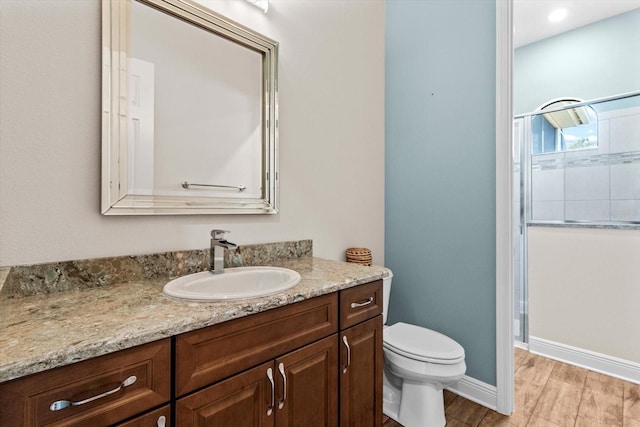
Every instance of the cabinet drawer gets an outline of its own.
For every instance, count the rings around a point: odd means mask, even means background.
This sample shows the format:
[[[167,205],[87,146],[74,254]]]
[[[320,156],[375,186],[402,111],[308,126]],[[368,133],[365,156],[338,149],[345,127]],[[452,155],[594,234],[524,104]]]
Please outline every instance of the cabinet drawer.
[[[257,314],[205,328],[178,336],[176,340],[176,395],[179,396],[230,376],[241,371],[334,333],[338,331],[338,307],[337,294],[333,293]]]
[[[171,353],[170,338],[151,343],[62,367],[5,383],[0,384],[0,395],[4,401],[0,409],[0,425],[41,426],[68,426],[89,425],[93,427],[111,425],[166,402],[170,401],[170,383]],[[69,401],[77,404],[55,410],[51,409],[52,403],[60,401]],[[129,380],[130,384],[125,385],[125,380],[135,376],[135,381]],[[103,396],[93,400],[97,396]]]
[[[383,283],[381,279],[377,281],[343,290],[340,293],[340,328],[344,329],[374,317],[382,313],[383,303]]]

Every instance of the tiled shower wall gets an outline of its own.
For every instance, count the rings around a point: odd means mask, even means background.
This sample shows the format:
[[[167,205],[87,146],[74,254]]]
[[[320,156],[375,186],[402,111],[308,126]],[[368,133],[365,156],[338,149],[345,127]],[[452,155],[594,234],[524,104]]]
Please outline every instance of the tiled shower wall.
[[[531,165],[532,205],[532,220],[640,221],[640,106],[621,110],[598,112],[598,148],[569,152],[533,155]]]

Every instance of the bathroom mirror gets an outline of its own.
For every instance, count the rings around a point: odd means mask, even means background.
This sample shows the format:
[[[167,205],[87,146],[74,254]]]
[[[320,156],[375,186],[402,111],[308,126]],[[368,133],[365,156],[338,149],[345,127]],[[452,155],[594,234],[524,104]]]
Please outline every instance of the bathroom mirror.
[[[278,43],[252,30],[230,20],[194,2],[186,0],[103,0],[102,109],[102,213],[106,215],[209,214],[272,214],[278,212],[278,128],[277,69]]]

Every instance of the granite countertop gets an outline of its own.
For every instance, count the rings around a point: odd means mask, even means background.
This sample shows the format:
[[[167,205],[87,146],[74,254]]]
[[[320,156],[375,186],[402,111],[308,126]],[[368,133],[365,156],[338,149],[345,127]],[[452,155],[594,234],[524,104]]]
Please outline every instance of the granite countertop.
[[[175,299],[165,296],[161,291],[167,279],[142,280],[96,288],[14,299],[0,298],[0,382],[61,366],[230,320],[376,280],[388,275],[388,271],[382,267],[371,267],[311,257],[304,257],[274,263],[273,265],[292,269],[300,273],[302,280],[297,286],[279,294],[251,299],[226,302],[194,302]]]

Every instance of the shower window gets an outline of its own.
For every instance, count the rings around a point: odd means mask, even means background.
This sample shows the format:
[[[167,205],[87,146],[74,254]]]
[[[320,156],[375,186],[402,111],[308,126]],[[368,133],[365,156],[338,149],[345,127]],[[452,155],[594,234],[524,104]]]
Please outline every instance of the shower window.
[[[540,112],[550,111],[533,117],[532,129],[534,133],[533,154],[538,154],[598,148],[598,117],[596,112],[590,105],[571,108],[564,108],[581,101],[574,99],[562,99],[553,101],[539,108]]]
[[[575,100],[556,100],[529,114],[523,115],[525,134],[526,158],[523,163],[527,172],[528,207],[527,222],[537,224],[560,224],[581,223],[594,226],[609,225],[640,226],[640,91],[635,93],[588,102],[579,102]]]

